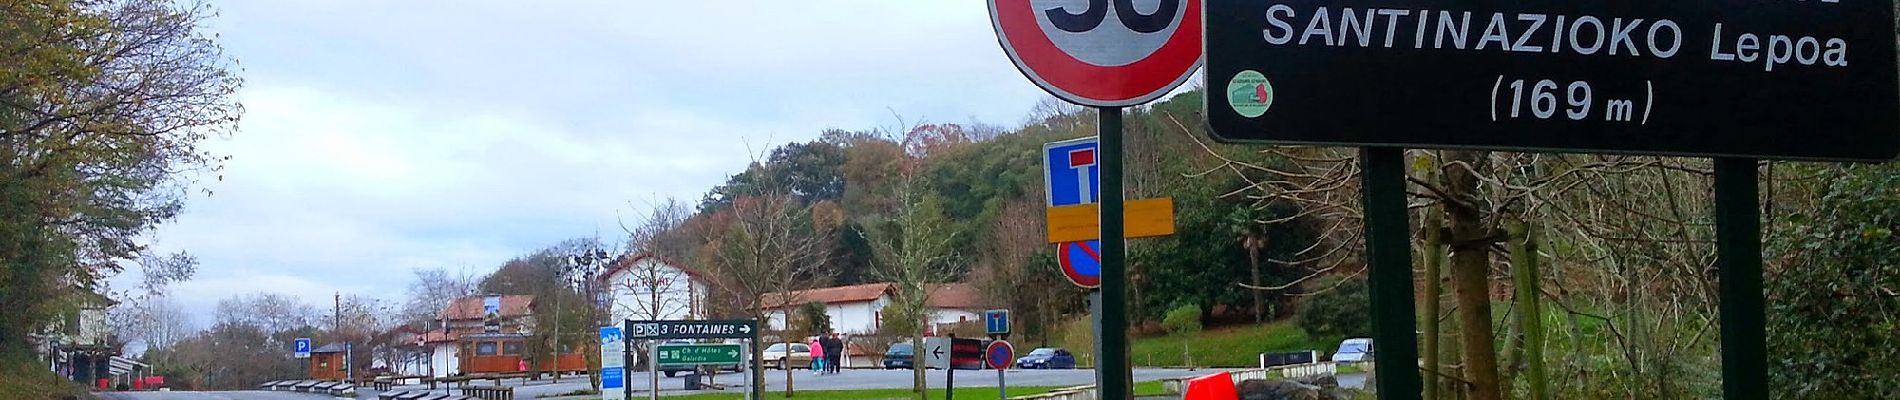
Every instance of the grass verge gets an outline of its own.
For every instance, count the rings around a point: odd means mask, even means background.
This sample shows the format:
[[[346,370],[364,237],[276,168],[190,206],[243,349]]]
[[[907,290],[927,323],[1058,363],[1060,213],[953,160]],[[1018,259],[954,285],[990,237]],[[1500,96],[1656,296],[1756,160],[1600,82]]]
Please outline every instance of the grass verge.
[[[1330,338],[1313,338],[1289,320],[1267,324],[1225,328],[1205,331],[1192,335],[1175,335],[1135,338],[1132,342],[1132,360],[1135,365],[1156,367],[1189,365],[1189,360],[1183,360],[1183,343],[1188,343],[1187,349],[1193,366],[1238,368],[1257,366],[1259,353],[1313,350],[1327,352],[1337,341]]]
[[[41,364],[29,358],[12,356],[0,356],[0,397],[26,399],[89,399],[93,398],[85,387],[65,379],[41,367]]]

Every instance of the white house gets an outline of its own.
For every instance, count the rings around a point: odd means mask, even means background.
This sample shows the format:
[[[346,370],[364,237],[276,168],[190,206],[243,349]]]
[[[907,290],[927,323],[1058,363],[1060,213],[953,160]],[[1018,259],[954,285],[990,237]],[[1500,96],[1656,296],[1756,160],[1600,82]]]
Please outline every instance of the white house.
[[[882,310],[892,302],[892,297],[896,292],[896,285],[889,283],[872,283],[815,289],[793,292],[789,297],[776,293],[766,295],[763,304],[774,309],[768,313],[770,329],[784,330],[786,312],[812,302],[824,303],[834,332],[850,335],[874,334],[881,328],[883,321]],[[983,307],[981,294],[972,286],[964,283],[935,284],[930,290],[927,305],[930,311],[931,331],[936,331],[937,326],[980,320]]]
[[[815,302],[824,304],[833,329],[838,333],[858,335],[875,333],[881,326],[883,308],[890,303],[896,287],[889,283],[872,283],[797,291],[788,296],[776,293],[766,295],[762,303],[773,310],[768,313],[768,326],[773,330],[784,330],[786,325],[785,316],[787,311],[796,309],[802,305]]]
[[[627,319],[689,320],[703,318],[707,315],[706,299],[708,292],[708,281],[697,271],[649,253],[644,253],[618,259],[601,275],[602,293],[606,297],[611,321]]]

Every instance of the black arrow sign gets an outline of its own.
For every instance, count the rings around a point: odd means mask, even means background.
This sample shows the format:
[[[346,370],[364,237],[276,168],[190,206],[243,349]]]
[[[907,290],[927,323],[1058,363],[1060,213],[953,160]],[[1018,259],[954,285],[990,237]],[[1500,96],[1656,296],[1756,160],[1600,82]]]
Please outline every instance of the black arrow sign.
[[[932,352],[933,358],[944,358],[944,351],[942,347],[943,346],[939,346],[934,348]]]
[[[751,338],[757,322],[749,320],[627,320],[626,335],[629,339],[701,339],[734,338],[742,339]]]

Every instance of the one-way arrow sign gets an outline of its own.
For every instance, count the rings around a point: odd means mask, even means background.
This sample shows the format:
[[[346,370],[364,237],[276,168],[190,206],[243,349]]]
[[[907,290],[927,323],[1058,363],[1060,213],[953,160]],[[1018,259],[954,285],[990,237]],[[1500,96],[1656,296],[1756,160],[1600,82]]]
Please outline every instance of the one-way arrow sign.
[[[921,352],[925,366],[931,368],[939,368],[948,369],[950,366],[950,352],[951,340],[946,337],[926,337],[924,344],[925,351]]]

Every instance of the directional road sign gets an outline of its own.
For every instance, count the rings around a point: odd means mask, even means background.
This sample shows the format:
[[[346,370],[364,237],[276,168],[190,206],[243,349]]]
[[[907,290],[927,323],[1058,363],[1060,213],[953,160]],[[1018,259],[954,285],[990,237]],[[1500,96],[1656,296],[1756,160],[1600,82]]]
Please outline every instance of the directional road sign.
[[[986,360],[991,368],[1000,370],[1009,368],[1014,360],[1014,351],[1012,346],[1006,341],[1002,340],[998,340],[990,343],[984,352],[986,356]]]
[[[944,337],[925,337],[922,351],[917,352],[918,356],[922,358],[924,363],[927,368],[949,368],[950,364],[950,357],[951,345],[950,338]]]
[[[663,344],[658,347],[658,364],[664,366],[722,365],[739,364],[743,350],[741,345],[735,344]]]
[[[310,338],[296,338],[293,342],[294,358],[309,358],[311,353],[312,346]]]
[[[1132,0],[1057,1],[1052,0],[989,0],[992,21],[1000,43],[1021,72],[1043,89],[1067,101],[1090,106],[1124,106],[1141,104],[1163,95],[1189,78],[1201,63],[1201,0],[1160,0],[1138,5]]]
[[[985,312],[985,320],[986,332],[989,334],[1006,334],[1010,332],[1010,311],[1002,309],[990,310]]]
[[[1052,207],[1047,210],[1047,234],[1050,244],[1100,239],[1100,212],[1098,204],[1081,204],[1068,206]],[[1175,233],[1173,206],[1172,198],[1130,199],[1124,203],[1124,238],[1167,236]]]
[[[983,340],[970,338],[953,338],[950,343],[949,364],[956,369],[982,369],[985,364],[985,349]]]
[[[737,339],[752,338],[756,330],[756,322],[751,320],[626,320],[628,329],[626,333],[629,338],[642,340],[651,339]]]
[[[1422,148],[1458,148],[1823,160],[1886,161],[1900,154],[1900,75],[1897,71],[1892,1],[1463,1],[1403,2],[1206,0],[1206,114],[1211,134],[1225,141]]]

